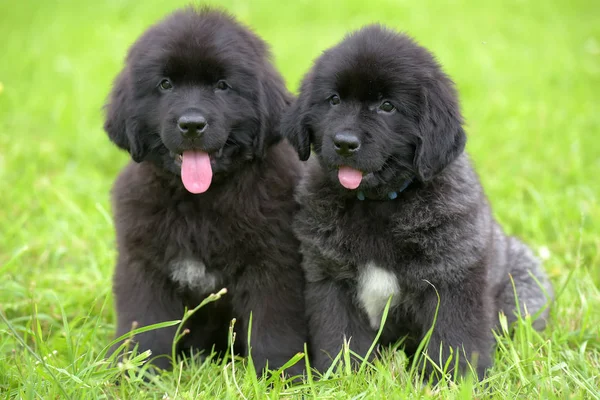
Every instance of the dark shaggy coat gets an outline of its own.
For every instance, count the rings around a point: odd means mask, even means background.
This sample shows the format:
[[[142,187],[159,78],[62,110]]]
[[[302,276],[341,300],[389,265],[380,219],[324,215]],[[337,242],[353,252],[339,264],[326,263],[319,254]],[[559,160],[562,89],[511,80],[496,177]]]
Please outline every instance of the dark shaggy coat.
[[[282,79],[270,62],[268,48],[261,39],[227,15],[217,11],[187,9],[175,13],[145,32],[130,50],[124,69],[117,78],[107,106],[106,131],[113,142],[130,153],[134,161],[122,171],[113,188],[113,205],[118,248],[118,260],[114,277],[114,290],[118,320],[117,336],[125,334],[135,325],[142,326],[182,318],[185,307],[193,308],[209,294],[227,288],[228,292],[223,298],[199,310],[185,327],[190,331],[177,346],[180,351],[227,351],[228,325],[236,317],[236,352],[246,355],[250,312],[252,316],[252,356],[259,372],[266,366],[277,369],[303,348],[306,337],[303,292],[303,276],[297,240],[291,230],[292,217],[297,207],[292,192],[299,179],[301,165],[295,152],[287,143],[281,142],[278,130],[279,117],[291,100]],[[209,155],[213,181],[203,194],[191,194],[182,183],[181,170],[186,154]],[[139,334],[134,338],[140,350],[152,349],[155,364],[163,368],[170,367],[169,355],[175,331],[174,327]],[[196,125],[190,128],[190,117]]]
[[[303,80],[299,96],[283,119],[283,132],[295,145],[302,159],[308,159],[311,144],[315,153],[296,195],[302,207],[295,220],[295,229],[302,242],[303,264],[307,280],[306,296],[312,364],[321,370],[328,368],[346,338],[350,340],[350,349],[364,356],[376,335],[386,303],[391,296],[391,307],[381,340],[383,345],[405,338],[404,349],[411,356],[435,320],[439,300],[436,323],[428,347],[429,355],[443,366],[452,349],[458,350],[461,370],[476,357],[479,377],[491,365],[494,340],[492,329],[496,326],[499,312],[506,313],[509,323],[515,321],[516,303],[510,278],[514,279],[522,313],[539,314],[552,291],[546,275],[528,247],[515,238],[506,236],[494,219],[478,178],[463,150],[466,140],[457,98],[451,81],[442,71],[429,52],[407,37],[378,26],[370,26],[348,36],[338,45],[326,51]],[[544,326],[548,311],[543,311],[535,325],[540,328]]]

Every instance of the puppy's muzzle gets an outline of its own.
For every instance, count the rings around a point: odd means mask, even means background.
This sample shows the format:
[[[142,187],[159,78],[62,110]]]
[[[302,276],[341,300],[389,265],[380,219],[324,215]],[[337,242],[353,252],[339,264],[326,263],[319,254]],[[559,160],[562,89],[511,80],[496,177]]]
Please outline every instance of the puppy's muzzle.
[[[342,156],[347,157],[352,155],[358,151],[361,145],[361,141],[357,135],[351,132],[344,131],[338,133],[334,135],[333,142],[334,146],[337,153]]]

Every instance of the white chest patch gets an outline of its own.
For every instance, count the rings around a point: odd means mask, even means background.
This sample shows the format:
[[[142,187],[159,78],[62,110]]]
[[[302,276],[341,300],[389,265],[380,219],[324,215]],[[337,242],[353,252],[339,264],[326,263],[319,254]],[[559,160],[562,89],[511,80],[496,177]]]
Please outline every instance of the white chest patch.
[[[374,329],[379,329],[384,309],[390,296],[393,296],[391,305],[395,305],[399,303],[400,290],[396,276],[391,272],[372,263],[368,263],[363,268],[358,277],[358,300],[368,316],[370,325]]]
[[[186,259],[174,262],[170,265],[171,272],[170,276],[172,280],[182,286],[196,291],[209,292],[216,290],[217,281],[217,277],[214,275],[207,272],[205,264],[199,261],[191,259]]]

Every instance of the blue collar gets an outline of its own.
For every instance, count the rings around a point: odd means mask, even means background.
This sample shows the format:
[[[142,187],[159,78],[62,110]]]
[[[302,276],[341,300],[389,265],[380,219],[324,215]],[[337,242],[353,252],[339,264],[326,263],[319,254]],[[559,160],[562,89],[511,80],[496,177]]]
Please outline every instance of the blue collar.
[[[413,181],[414,178],[410,178],[406,179],[402,186],[401,186],[399,190],[395,191],[392,191],[387,193],[387,197],[389,200],[393,200],[397,198],[399,193],[403,192]],[[362,201],[366,199],[365,193],[363,191],[359,191],[358,190],[357,195],[358,200]]]

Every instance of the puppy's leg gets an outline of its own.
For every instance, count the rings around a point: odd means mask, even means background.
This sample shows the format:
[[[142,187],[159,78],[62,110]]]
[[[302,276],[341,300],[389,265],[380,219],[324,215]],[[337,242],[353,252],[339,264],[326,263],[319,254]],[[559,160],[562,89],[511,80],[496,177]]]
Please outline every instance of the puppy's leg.
[[[505,277],[505,282],[497,296],[499,310],[505,314],[510,325],[516,321],[517,317],[516,311],[517,303],[515,296],[515,289],[518,299],[518,306],[522,316],[528,314],[533,316],[537,315],[537,319],[533,323],[534,328],[541,330],[545,328],[549,312],[549,306],[542,310],[553,297],[553,290],[550,282],[540,262],[527,246],[514,237],[507,237],[507,269],[512,279],[508,276]]]
[[[295,355],[304,351],[304,344],[307,339],[303,293],[304,280],[301,271],[298,267],[294,270],[286,270],[283,265],[278,268],[265,272],[266,268],[248,268],[236,284],[235,289],[231,291],[234,316],[240,319],[237,331],[236,341],[247,342],[250,316],[252,312],[251,353],[257,373],[261,375],[267,364],[270,370],[279,369]],[[287,375],[302,375],[304,370],[304,362],[300,361],[286,371]]]
[[[183,315],[183,306],[181,301],[177,299],[173,290],[164,278],[159,276],[153,276],[151,272],[156,270],[136,262],[127,263],[120,261],[116,269],[113,284],[117,315],[117,337],[123,335],[132,330],[133,327],[141,327],[163,322],[180,319]],[[171,365],[170,359],[165,356],[170,356],[173,339],[177,326],[145,332],[134,336],[134,342],[138,344],[139,351],[152,350],[152,363],[162,369],[169,369]],[[117,343],[112,350],[113,353],[121,343]]]
[[[456,287],[437,288],[439,295],[439,308],[433,331],[427,349],[429,357],[443,369],[452,351],[454,355],[448,369],[453,370],[457,356],[459,372],[464,374],[468,369],[468,363],[476,363],[476,371],[479,379],[483,379],[486,369],[491,366],[491,358],[494,341],[492,330],[492,310],[491,301],[484,292],[485,288],[485,283],[470,276],[469,280]],[[416,313],[416,319],[424,333],[430,329],[434,321],[438,298],[434,290],[430,288],[426,292],[423,303]],[[426,371],[430,376],[435,370],[431,364],[427,362]]]
[[[364,357],[376,337],[376,332],[370,328],[366,322],[361,320],[361,314],[354,304],[351,293],[338,282],[331,280],[325,279],[313,282],[307,282],[306,295],[306,303],[309,327],[309,336],[311,360],[312,366],[321,372],[325,372],[330,366],[342,348],[345,338],[349,343],[350,349],[359,355]],[[356,366],[360,361],[353,360]]]

